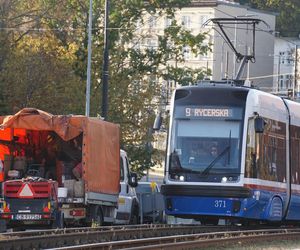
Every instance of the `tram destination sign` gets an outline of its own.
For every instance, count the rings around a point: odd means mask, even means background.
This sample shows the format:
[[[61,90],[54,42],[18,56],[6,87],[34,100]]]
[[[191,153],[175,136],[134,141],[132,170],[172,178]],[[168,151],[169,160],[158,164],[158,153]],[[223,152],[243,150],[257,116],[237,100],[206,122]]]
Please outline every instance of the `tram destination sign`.
[[[177,106],[175,109],[175,118],[179,118],[202,119],[241,119],[242,117],[242,110],[241,108],[229,107],[216,107],[208,106],[210,107],[204,106],[200,107],[192,106]]]
[[[188,117],[192,116],[209,117],[231,117],[232,115],[232,110],[227,108],[185,108],[185,116]]]

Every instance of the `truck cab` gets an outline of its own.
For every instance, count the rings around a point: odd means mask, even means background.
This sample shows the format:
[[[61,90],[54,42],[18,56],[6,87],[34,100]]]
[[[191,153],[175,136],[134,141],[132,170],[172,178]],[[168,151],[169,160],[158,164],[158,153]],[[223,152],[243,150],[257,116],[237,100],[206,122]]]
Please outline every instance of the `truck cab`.
[[[137,197],[135,188],[138,184],[137,181],[137,177],[136,173],[130,172],[129,163],[126,152],[122,149],[120,152],[120,173],[121,171],[120,178],[120,191],[118,203],[118,208],[117,210],[115,224],[137,224],[139,221],[139,202]]]

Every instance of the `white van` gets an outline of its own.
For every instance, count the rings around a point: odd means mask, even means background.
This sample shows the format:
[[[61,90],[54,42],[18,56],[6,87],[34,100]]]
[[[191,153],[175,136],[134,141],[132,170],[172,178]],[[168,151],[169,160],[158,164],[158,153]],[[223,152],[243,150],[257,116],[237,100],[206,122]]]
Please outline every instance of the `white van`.
[[[140,211],[139,202],[136,193],[135,187],[138,185],[137,181],[137,177],[136,173],[130,173],[129,163],[126,152],[122,149],[120,152],[120,172],[121,170],[120,182],[121,190],[119,196],[118,207],[116,215],[115,224],[139,224],[139,209]]]

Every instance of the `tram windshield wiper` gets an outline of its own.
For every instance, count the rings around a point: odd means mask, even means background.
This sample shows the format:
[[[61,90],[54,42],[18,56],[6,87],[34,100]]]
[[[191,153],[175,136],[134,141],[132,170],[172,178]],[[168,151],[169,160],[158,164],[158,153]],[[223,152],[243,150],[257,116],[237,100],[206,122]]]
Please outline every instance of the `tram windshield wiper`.
[[[218,162],[227,151],[230,150],[230,146],[227,146],[212,162],[202,171],[201,176],[204,176],[208,174],[213,166],[214,166],[216,162]]]
[[[231,131],[230,129],[228,141],[228,145],[229,149],[231,148]],[[230,163],[231,158],[230,160],[231,157],[230,156],[230,151],[231,151],[230,149],[228,152],[228,166]]]
[[[201,176],[204,176],[208,174],[215,164],[216,163],[228,152],[228,165],[230,162],[231,140],[231,131],[230,129],[228,141],[228,145],[214,160],[202,171]]]

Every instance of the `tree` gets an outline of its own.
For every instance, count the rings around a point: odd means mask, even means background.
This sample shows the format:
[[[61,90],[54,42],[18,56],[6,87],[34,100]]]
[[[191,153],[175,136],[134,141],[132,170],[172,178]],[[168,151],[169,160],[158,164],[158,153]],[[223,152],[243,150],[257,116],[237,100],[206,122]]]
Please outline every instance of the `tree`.
[[[128,151],[134,168],[141,176],[143,171],[155,164],[150,143],[152,139],[151,129],[155,115],[154,111],[158,104],[161,93],[161,81],[170,79],[182,84],[189,84],[207,74],[204,69],[193,70],[182,66],[184,60],[183,49],[187,46],[196,54],[203,54],[208,50],[208,46],[202,44],[205,38],[205,34],[193,35],[175,22],[162,34],[157,35],[158,46],[154,48],[146,47],[136,48],[135,43],[142,44],[150,35],[137,32],[140,26],[146,25],[145,15],[174,17],[174,12],[189,2],[180,0],[152,0],[146,2],[142,0],[111,1],[110,24],[110,67],[109,90],[109,104],[108,117],[110,121],[120,124],[122,135],[122,145]],[[14,30],[11,36],[20,37],[12,48],[14,38],[8,40],[9,59],[4,64],[6,74],[0,73],[2,87],[6,89],[5,94],[8,110],[11,114],[14,107],[20,108],[28,105],[37,107],[53,113],[84,113],[87,48],[88,0],[35,0],[28,3],[24,3],[16,6],[17,12],[10,11],[8,15],[21,16],[20,23],[28,19],[26,13],[35,13],[32,24],[23,36]],[[103,40],[104,0],[93,0],[93,43],[91,101],[91,116],[99,116],[101,99],[101,74],[103,50]],[[28,27],[23,23],[21,28]],[[174,65],[174,60],[179,63]]]
[[[143,6],[140,1],[138,7],[134,7],[134,1],[130,4],[131,8],[131,14],[122,13],[123,5],[119,0],[120,5],[110,8],[117,12],[112,12],[111,27],[120,27],[117,33],[112,32],[111,46],[110,55],[111,53],[110,67],[111,71],[109,100],[111,100],[109,112],[110,119],[121,124],[122,132],[123,145],[130,152],[129,156],[134,156],[132,162],[134,169],[140,173],[155,164],[154,159],[150,157],[151,149],[148,142],[153,140],[151,130],[155,116],[154,111],[158,104],[153,97],[161,95],[161,80],[176,80],[177,83],[182,84],[192,83],[197,77],[201,78],[206,72],[202,69],[194,70],[188,69],[184,69],[180,63],[184,62],[183,50],[184,46],[189,46],[194,53],[203,54],[208,51],[208,47],[202,44],[206,37],[202,34],[194,35],[189,31],[182,28],[174,21],[170,27],[165,30],[163,34],[156,35],[140,32],[136,32],[147,20],[146,15],[156,18],[162,16],[168,16],[172,18],[175,10],[165,5],[165,9],[158,8],[167,1],[155,1],[156,9],[153,5]],[[148,38],[156,38],[158,42],[156,46],[144,46]],[[177,67],[172,62],[177,57],[178,63]],[[169,1],[170,6],[174,6],[175,1]],[[123,16],[129,19],[124,24]],[[126,29],[121,28],[126,24]],[[189,79],[183,77],[189,75]],[[116,91],[120,86],[123,88]]]
[[[195,83],[199,80],[204,78],[204,76],[210,75],[210,71],[207,71],[202,68],[192,69],[188,67],[182,66],[177,65],[185,61],[184,55],[185,53],[184,49],[190,49],[196,56],[205,54],[210,50],[209,46],[203,44],[203,42],[206,38],[207,34],[201,33],[193,36],[190,32],[179,26],[175,20],[173,20],[171,26],[166,29],[163,37],[159,37],[159,42],[163,56],[163,60],[165,68],[163,71],[162,76],[165,80],[172,80],[179,84],[184,86]],[[171,60],[176,63],[170,64],[169,62]]]
[[[76,46],[70,44],[68,51],[57,44],[57,40],[48,35],[44,35],[37,38],[33,37],[27,37],[22,40],[8,58],[3,66],[3,71],[6,73],[2,75],[1,80],[6,86],[2,90],[9,112],[13,113],[25,107],[35,107],[56,114],[67,114],[74,110],[73,105],[80,107],[84,105],[83,95],[79,96],[78,92],[83,89],[78,77],[73,74],[71,64],[69,62],[76,59],[74,53]]]
[[[76,45],[70,42],[67,49],[63,48],[57,39],[53,36],[52,31],[43,23],[43,18],[49,15],[56,4],[44,5],[44,1],[34,0],[36,1],[1,1],[0,4],[0,38],[0,81],[2,100],[1,114],[11,114],[26,106],[31,106],[43,109],[55,113],[71,113],[83,97],[78,95],[79,90],[78,77],[72,71],[72,61],[78,59],[71,54],[75,52]],[[63,101],[66,105],[60,105]],[[72,93],[68,93],[71,89]],[[76,92],[76,99],[74,96]]]
[[[298,0],[244,0],[240,3],[245,3],[251,5],[251,7],[258,8],[258,9],[274,11],[279,13],[279,15],[276,19],[276,28],[282,36],[293,36],[297,37],[300,33],[300,25],[299,27],[300,19],[300,1]]]

